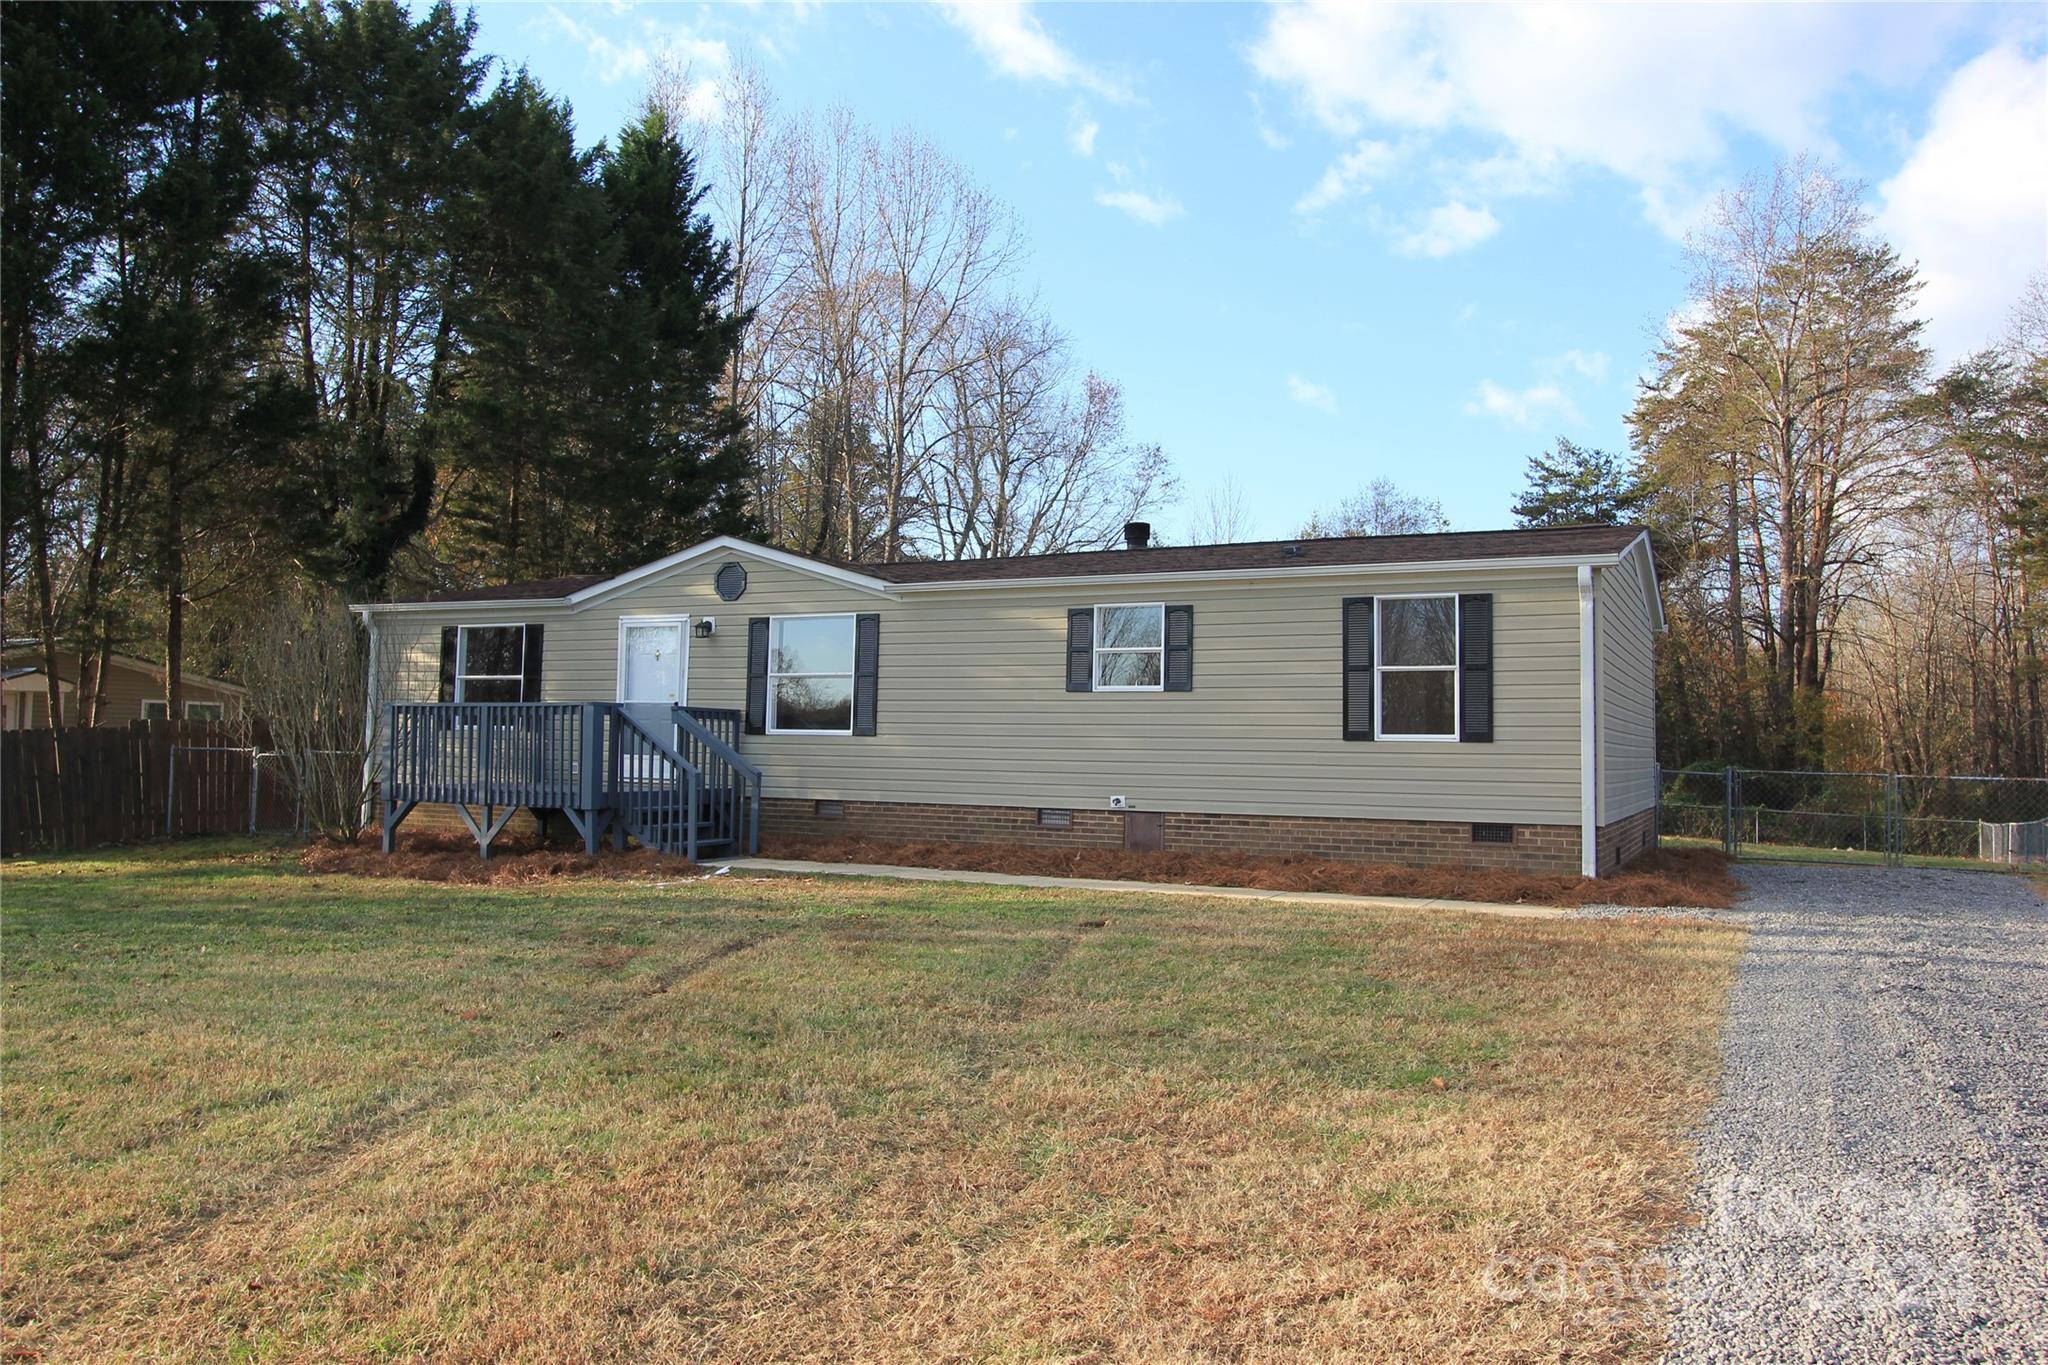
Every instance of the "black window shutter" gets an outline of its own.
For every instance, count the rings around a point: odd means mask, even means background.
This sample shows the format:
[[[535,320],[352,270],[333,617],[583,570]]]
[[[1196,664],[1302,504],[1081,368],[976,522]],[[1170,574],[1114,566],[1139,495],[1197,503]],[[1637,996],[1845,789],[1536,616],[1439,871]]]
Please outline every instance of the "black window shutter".
[[[1374,660],[1375,599],[1371,597],[1343,599],[1342,638],[1343,675],[1342,718],[1343,739],[1369,741],[1375,739]]]
[[[448,626],[441,630],[439,681],[439,700],[444,703],[456,701],[456,677],[458,650],[458,627]]]
[[[748,630],[748,650],[744,729],[747,734],[763,734],[766,730],[770,618],[750,618]]]
[[[880,619],[878,614],[858,614],[855,618],[854,688],[852,733],[857,736],[872,736],[876,734],[877,681]]]
[[[542,625],[529,623],[524,628],[524,650],[521,701],[532,702],[541,700],[543,645],[544,629]]]
[[[1194,610],[1191,605],[1169,605],[1164,608],[1165,619],[1164,680],[1163,691],[1193,691],[1192,656]]]
[[[1093,608],[1069,609],[1066,654],[1066,690],[1073,692],[1092,692],[1093,662]]]
[[[1459,597],[1460,736],[1463,742],[1493,742],[1493,598],[1491,594],[1464,594]]]

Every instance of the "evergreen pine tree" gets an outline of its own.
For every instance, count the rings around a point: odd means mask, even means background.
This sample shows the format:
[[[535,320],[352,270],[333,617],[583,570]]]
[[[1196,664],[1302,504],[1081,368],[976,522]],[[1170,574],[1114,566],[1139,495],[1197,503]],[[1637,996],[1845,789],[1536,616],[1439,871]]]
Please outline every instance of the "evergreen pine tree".
[[[1648,493],[1640,477],[1623,459],[1609,452],[1582,447],[1560,436],[1553,452],[1532,456],[1528,462],[1526,487],[1512,509],[1519,526],[1532,527],[1595,523],[1620,524],[1637,516],[1648,502]]]
[[[602,166],[601,181],[609,215],[612,272],[604,349],[612,368],[599,372],[601,428],[592,433],[590,471],[602,482],[587,491],[592,506],[604,509],[593,567],[615,569],[651,559],[709,535],[753,530],[746,503],[753,458],[744,416],[723,399],[723,381],[749,319],[720,307],[731,277],[729,252],[699,208],[703,195],[693,163],[662,110],[650,106],[621,136]]]

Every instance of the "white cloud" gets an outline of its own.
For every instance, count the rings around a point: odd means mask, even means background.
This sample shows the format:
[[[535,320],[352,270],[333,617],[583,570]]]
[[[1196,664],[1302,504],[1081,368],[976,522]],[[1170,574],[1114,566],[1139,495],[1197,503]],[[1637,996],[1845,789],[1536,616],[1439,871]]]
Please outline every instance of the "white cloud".
[[[1958,70],[1935,101],[1926,130],[1897,173],[1879,188],[1879,228],[1907,259],[1918,261],[1924,284],[1919,304],[1928,321],[1928,339],[1941,360],[1952,360],[1993,341],[2008,310],[2020,297],[2028,278],[2048,261],[2048,56],[2030,59],[2011,46],[1993,48]]]
[[[1486,207],[1473,209],[1454,201],[1431,210],[1417,228],[1396,243],[1396,249],[1403,255],[1441,258],[1475,246],[1496,234],[1501,224]]]
[[[1552,367],[1561,371],[1571,371],[1586,379],[1597,382],[1605,378],[1609,367],[1609,358],[1604,352],[1594,351],[1590,352],[1574,348],[1565,351],[1551,360]]]
[[[1290,397],[1294,402],[1332,414],[1338,409],[1335,394],[1329,388],[1290,373],[1286,382]]]
[[[1122,212],[1142,222],[1155,226],[1162,225],[1183,215],[1184,207],[1176,198],[1164,195],[1155,195],[1132,189],[1099,191],[1095,197],[1099,204]]]
[[[1390,171],[1398,159],[1398,152],[1391,144],[1373,139],[1362,139],[1328,168],[1314,186],[1296,202],[1295,211],[1301,214],[1315,214],[1343,200],[1368,193],[1374,182]]]
[[[1577,411],[1569,397],[1553,384],[1541,384],[1518,390],[1510,390],[1490,379],[1481,382],[1465,409],[1468,414],[1490,416],[1519,427],[1530,427],[1540,417],[1550,414],[1567,419],[1577,418]]]
[[[1327,128],[1348,138],[1396,133],[1453,139],[1478,194],[1547,185],[1567,171],[1593,169],[1620,175],[1642,191],[1645,215],[1669,232],[1685,226],[1704,186],[1721,177],[1733,141],[1751,137],[1784,150],[1832,151],[1825,120],[1830,104],[1849,87],[1904,83],[1939,60],[1944,33],[1971,20],[1961,7],[1525,5],[1521,6],[1369,5],[1315,0],[1272,10],[1251,58],[1257,73],[1291,92]]]
[[[646,80],[659,60],[667,60],[691,78],[684,110],[690,117],[706,120],[716,118],[718,104],[716,75],[725,72],[732,62],[728,46],[721,40],[705,38],[683,26],[648,19],[626,27],[617,38],[581,20],[558,6],[550,5],[547,12],[559,34],[582,47],[598,80],[607,85]]]
[[[1069,133],[1069,144],[1076,154],[1085,158],[1093,156],[1097,137],[1100,131],[1100,123],[1091,119],[1077,106],[1073,112],[1073,120]]]
[[[966,33],[975,47],[1001,73],[1016,79],[1077,86],[1117,102],[1132,99],[1129,87],[1081,62],[1051,37],[1023,0],[948,0],[940,6],[948,21]]]
[[[1254,91],[1250,93],[1255,131],[1265,146],[1272,150],[1283,150],[1291,144],[1289,138],[1275,127],[1268,118],[1262,98],[1258,92]]]

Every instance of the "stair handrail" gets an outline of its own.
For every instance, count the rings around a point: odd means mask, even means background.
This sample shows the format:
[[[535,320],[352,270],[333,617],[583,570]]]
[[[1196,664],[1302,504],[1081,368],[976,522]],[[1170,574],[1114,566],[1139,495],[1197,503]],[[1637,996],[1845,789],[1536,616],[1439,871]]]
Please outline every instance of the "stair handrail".
[[[622,725],[636,737],[671,764],[683,787],[681,805],[686,857],[693,862],[697,859],[697,809],[702,787],[702,776],[698,768],[668,743],[635,720],[623,705],[613,703],[610,710],[615,726]],[[610,758],[610,768],[615,799],[622,800],[626,789],[623,785],[620,760],[623,756],[615,728]],[[622,815],[628,807],[621,804]]]
[[[677,705],[673,710],[675,722],[680,730],[688,732],[711,754],[730,767],[745,790],[744,808],[734,813],[733,828],[728,830],[734,851],[759,855],[762,773],[759,767],[753,764],[690,713],[686,705]]]

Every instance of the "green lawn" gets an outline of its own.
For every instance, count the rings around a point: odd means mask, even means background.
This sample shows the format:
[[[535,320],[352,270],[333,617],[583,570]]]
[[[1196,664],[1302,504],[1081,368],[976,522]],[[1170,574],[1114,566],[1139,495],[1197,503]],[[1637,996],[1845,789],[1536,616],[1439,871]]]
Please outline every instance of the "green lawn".
[[[278,848],[199,842],[101,856],[12,862],[4,870],[4,1262],[5,1344],[22,1358],[1057,1359],[1458,1355],[1471,1359],[1647,1357],[1657,1340],[1655,1313],[1492,1296],[1482,1287],[1492,1257],[1649,1248],[1669,1225],[1687,1177],[1679,1139],[1707,1104],[1739,930],[1686,922],[1517,920],[912,883],[782,880],[480,888],[306,875]]]
[[[1887,865],[1882,850],[1825,847],[1769,842],[1744,842],[1740,849],[1740,860],[1756,862],[1842,863],[1875,866]],[[1937,855],[1905,854],[1901,864],[1909,867],[2011,873],[2019,869],[2012,866],[1971,858]],[[1664,835],[1659,838],[1659,847],[1674,849],[1701,849],[1718,850],[1724,847],[1722,840]]]

